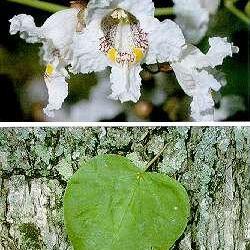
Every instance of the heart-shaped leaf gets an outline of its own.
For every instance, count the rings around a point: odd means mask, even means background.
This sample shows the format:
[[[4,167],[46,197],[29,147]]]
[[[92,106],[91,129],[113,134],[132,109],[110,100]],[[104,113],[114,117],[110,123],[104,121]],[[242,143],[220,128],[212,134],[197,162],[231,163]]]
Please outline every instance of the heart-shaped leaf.
[[[169,177],[161,174],[145,172],[135,166],[134,164],[124,157],[113,155],[102,155],[94,158],[85,164],[77,171],[69,182],[66,191],[64,199],[64,209],[65,223],[68,234],[75,250],[150,250],[154,249],[165,250],[169,249],[180,236],[183,232],[186,226],[189,214],[189,201],[187,193],[180,183]]]

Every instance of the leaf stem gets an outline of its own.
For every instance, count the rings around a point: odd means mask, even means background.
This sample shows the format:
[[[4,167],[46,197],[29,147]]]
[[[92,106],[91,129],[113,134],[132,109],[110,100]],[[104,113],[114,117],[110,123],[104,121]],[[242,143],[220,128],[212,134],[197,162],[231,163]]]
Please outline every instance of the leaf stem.
[[[225,6],[229,11],[240,19],[248,25],[250,25],[250,18],[238,9],[234,6],[235,0],[234,1],[230,0],[225,0],[224,3]]]
[[[68,7],[60,5],[43,1],[35,0],[9,0],[7,1],[12,2],[28,6],[42,10],[54,13],[55,12],[66,9]]]
[[[168,15],[172,15],[174,14],[174,10],[173,7],[170,7],[166,8],[156,8],[155,12],[155,16],[161,16]]]
[[[167,146],[167,144],[165,144],[165,145],[159,152],[146,166],[145,172],[149,169],[154,162],[160,157],[166,148]]]

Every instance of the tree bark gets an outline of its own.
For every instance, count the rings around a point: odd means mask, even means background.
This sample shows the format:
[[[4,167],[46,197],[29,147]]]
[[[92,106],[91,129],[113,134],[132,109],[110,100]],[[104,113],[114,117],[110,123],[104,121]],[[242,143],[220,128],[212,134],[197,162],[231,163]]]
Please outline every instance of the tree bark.
[[[173,248],[182,250],[205,249],[213,250],[217,249],[226,250],[242,250],[249,249],[250,227],[248,215],[248,200],[249,196],[248,181],[249,129],[238,127],[196,127],[128,128],[30,128],[0,129],[0,183],[1,187],[0,200],[0,249],[7,250],[36,249],[61,250],[72,249],[65,232],[63,217],[63,195],[67,182],[74,172],[79,168],[81,163],[99,154],[113,153],[125,156],[132,160],[138,167],[144,167],[167,143],[167,148],[152,167],[150,171],[157,171],[168,175],[180,181],[188,191],[191,205],[191,216],[185,232]]]

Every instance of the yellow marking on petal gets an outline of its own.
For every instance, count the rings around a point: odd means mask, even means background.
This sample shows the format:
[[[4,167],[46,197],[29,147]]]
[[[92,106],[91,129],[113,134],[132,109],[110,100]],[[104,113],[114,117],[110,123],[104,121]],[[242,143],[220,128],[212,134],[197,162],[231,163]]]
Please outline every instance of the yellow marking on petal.
[[[145,55],[144,56],[143,49],[141,48],[135,48],[134,47],[133,52],[135,56],[135,59],[137,63],[141,61],[143,60],[141,59],[143,59]]]
[[[54,71],[54,66],[52,64],[48,64],[46,67],[46,71],[45,71],[48,76],[51,76]]]
[[[107,54],[107,57],[113,62],[115,63],[117,58],[118,53],[116,49],[115,48],[111,48],[111,50],[110,48]]]

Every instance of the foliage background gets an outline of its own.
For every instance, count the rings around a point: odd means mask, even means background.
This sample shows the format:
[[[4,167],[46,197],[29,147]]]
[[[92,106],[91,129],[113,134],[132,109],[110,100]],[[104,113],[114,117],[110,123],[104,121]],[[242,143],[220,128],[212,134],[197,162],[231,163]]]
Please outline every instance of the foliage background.
[[[0,82],[1,86],[0,97],[0,121],[44,121],[45,119],[41,109],[46,105],[47,99],[47,92],[42,77],[44,69],[39,60],[39,45],[26,44],[19,36],[10,36],[8,32],[9,28],[8,20],[17,14],[24,13],[34,16],[35,21],[37,25],[41,25],[52,14],[47,12],[2,0],[0,3],[0,25],[1,29],[0,44]],[[211,20],[207,35],[199,45],[203,51],[207,51],[208,37],[215,36],[226,36],[238,46],[240,47],[240,53],[232,58],[227,58],[224,63],[221,69],[225,74],[227,81],[227,85],[223,87],[221,92],[222,96],[235,95],[242,97],[246,109],[239,112],[227,119],[231,121],[245,121],[250,120],[249,113],[249,56],[249,39],[248,35],[249,27],[244,23],[232,14],[221,4],[219,11]],[[188,120],[190,99],[184,93],[179,86],[172,73],[168,74],[163,74],[160,82],[157,75],[153,75],[145,71],[142,89],[142,97],[140,102],[136,104],[128,103],[123,104],[121,112],[108,121],[184,121]],[[70,107],[82,100],[88,100],[91,89],[97,84],[98,78],[93,74],[72,77],[70,81],[70,88],[69,95],[64,106],[66,111],[69,112]],[[152,103],[153,93],[157,86],[161,91],[167,95],[160,104]],[[166,1],[154,0],[156,7],[168,7],[172,6],[172,1]],[[248,1],[246,0],[239,0],[236,7],[243,11]],[[68,6],[68,0],[55,0],[49,2],[54,2],[63,5]],[[66,118],[58,116],[57,121],[64,120]],[[35,86],[35,92],[31,91],[34,87],[31,86]],[[174,18],[174,16],[168,16],[168,18]],[[101,112],[99,109],[94,112]],[[215,99],[220,98],[215,95]],[[219,102],[217,106],[219,109]]]

